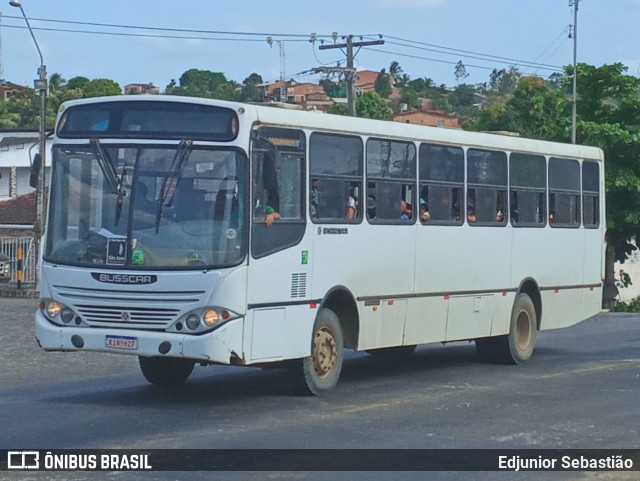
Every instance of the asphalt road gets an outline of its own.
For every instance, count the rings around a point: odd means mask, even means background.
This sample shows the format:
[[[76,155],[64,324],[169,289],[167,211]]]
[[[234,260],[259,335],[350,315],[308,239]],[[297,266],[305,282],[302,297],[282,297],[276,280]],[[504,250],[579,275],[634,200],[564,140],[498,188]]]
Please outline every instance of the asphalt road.
[[[34,341],[33,315],[35,299],[0,299],[0,449],[141,448],[400,448],[640,448],[639,396],[640,392],[640,315],[631,314],[602,314],[567,329],[541,332],[533,359],[522,366],[488,365],[478,361],[473,343],[423,346],[407,360],[381,359],[358,353],[348,354],[339,387],[324,397],[295,397],[289,393],[284,371],[220,366],[196,368],[189,382],[179,391],[166,391],[147,384],[138,369],[136,357],[87,353],[44,353]],[[612,480],[640,480],[640,473],[516,473],[403,473],[359,473],[252,472],[246,473],[58,473],[0,474],[0,479],[256,479],[407,479],[524,480],[561,479]]]

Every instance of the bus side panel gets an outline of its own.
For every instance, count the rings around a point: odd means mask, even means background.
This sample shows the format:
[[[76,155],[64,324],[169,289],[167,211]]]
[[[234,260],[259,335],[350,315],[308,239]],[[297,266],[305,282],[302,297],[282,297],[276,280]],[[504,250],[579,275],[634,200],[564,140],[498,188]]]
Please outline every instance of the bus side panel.
[[[450,341],[483,337],[488,337],[491,333],[491,327],[494,315],[494,295],[481,295],[477,296],[455,296],[449,299],[449,303],[448,318],[446,336],[446,340]]]
[[[360,303],[361,321],[361,326],[366,326],[366,330],[361,328],[359,343],[359,350],[369,349],[398,346],[403,344],[403,335],[407,306],[407,299],[386,299],[380,301]]]
[[[402,334],[404,330],[405,310],[404,304],[394,305],[396,300],[406,299],[413,291],[415,246],[414,229],[408,225],[377,225],[355,224],[327,225],[314,225],[309,231],[314,231],[313,266],[313,297],[321,299],[337,286],[346,287],[358,301],[360,319],[358,349],[370,349],[402,344]],[[374,312],[372,301],[364,302],[362,297],[378,299],[380,313]],[[390,306],[387,301],[395,301]],[[338,234],[328,232],[343,232]]]
[[[308,261],[309,244],[309,229],[301,242],[294,246],[258,259],[251,258],[249,262],[247,289],[247,303],[249,307],[245,320],[245,326],[243,336],[243,349],[246,362],[271,361],[304,357],[310,354],[311,333],[317,310],[310,308],[311,300],[309,285],[313,268]]]
[[[407,345],[428,343],[433,342],[440,342],[445,339],[447,315],[448,315],[449,301],[442,295],[427,297],[420,297],[409,300],[407,315],[405,326],[403,344]]]
[[[582,302],[585,289],[581,282],[583,278],[585,261],[584,252],[584,229],[557,228],[545,227],[548,235],[543,245],[546,254],[545,267],[538,279],[539,286],[542,292],[542,310],[541,329],[549,329],[567,327],[582,320]]]
[[[602,229],[585,229],[585,245],[584,250],[585,260],[584,283],[590,286],[585,293],[582,317],[584,319],[599,313],[602,305],[602,280],[604,275],[602,266],[605,252],[604,234]]]
[[[417,225],[415,285],[415,292],[419,297],[410,303],[409,313],[405,327],[405,343],[440,342],[445,340],[448,310],[447,294],[457,290],[460,285],[461,272],[464,268],[463,254],[466,250],[466,242],[462,233],[463,226],[455,226]]]
[[[247,360],[250,363],[259,362],[266,362],[306,357],[310,355],[312,331],[313,324],[317,310],[311,308],[307,305],[299,305],[279,308],[272,308],[256,309],[248,313],[245,334],[245,349],[251,354]]]

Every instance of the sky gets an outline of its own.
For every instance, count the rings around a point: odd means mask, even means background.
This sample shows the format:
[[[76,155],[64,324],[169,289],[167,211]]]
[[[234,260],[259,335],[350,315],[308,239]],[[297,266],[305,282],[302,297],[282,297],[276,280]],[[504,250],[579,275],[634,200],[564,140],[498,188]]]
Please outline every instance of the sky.
[[[574,18],[569,0],[262,0],[22,0],[22,6],[32,26],[49,75],[59,72],[65,80],[78,76],[113,79],[122,86],[131,83],[152,83],[163,90],[172,79],[178,80],[185,71],[193,68],[224,73],[228,79],[241,82],[255,71],[266,81],[276,81],[281,73],[280,42],[284,45],[284,76],[300,82],[317,81],[320,77],[309,73],[312,68],[345,65],[345,52],[338,49],[319,49],[321,39],[328,45],[333,43],[332,34],[336,31],[338,43],[346,35],[354,35],[354,41],[383,39],[386,44],[360,48],[355,58],[356,68],[378,71],[396,61],[411,79],[429,77],[437,84],[455,85],[454,67],[461,60],[468,76],[459,82],[474,84],[488,81],[492,70],[514,66],[524,74],[535,74],[545,77],[573,62],[573,39],[567,38]],[[640,0],[579,0],[577,28],[577,61],[597,66],[619,62],[627,65],[629,74],[640,76]],[[40,60],[19,8],[11,7],[8,0],[0,0],[1,77],[15,83],[33,86]],[[309,41],[313,32],[318,38],[315,43]]]

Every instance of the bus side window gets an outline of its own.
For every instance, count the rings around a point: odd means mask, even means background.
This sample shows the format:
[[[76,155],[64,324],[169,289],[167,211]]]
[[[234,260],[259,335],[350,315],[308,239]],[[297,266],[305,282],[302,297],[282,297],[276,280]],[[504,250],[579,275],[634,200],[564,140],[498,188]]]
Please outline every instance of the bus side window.
[[[419,149],[420,183],[420,193],[419,197],[420,211],[420,222],[430,225],[439,224],[461,224],[462,195],[464,183],[464,153],[461,147],[426,144],[422,144]]]
[[[597,162],[587,161],[582,162],[582,181],[583,203],[583,223],[586,228],[598,228],[600,223],[600,217],[599,212],[600,208],[599,189],[599,166]]]
[[[309,213],[313,222],[329,223],[360,222],[362,218],[362,195],[363,149],[360,137],[319,133],[313,133],[310,138],[310,198]]]
[[[253,220],[251,252],[254,257],[259,258],[295,245],[303,238],[305,224],[304,213],[304,172],[306,140],[303,132],[298,130],[268,127],[261,127],[254,134],[251,159],[253,196]]]
[[[367,192],[367,200],[374,203],[375,207],[367,206],[368,221],[376,223],[412,223],[416,217],[415,200],[416,156],[416,149],[413,143],[378,139],[369,139],[366,144]]]
[[[505,152],[474,149],[468,149],[467,154],[467,179],[468,183],[467,200],[467,220],[470,224],[497,225],[502,225],[506,224],[507,160],[507,156]]]
[[[546,197],[546,187],[547,183],[546,172],[546,159],[542,156],[518,153],[512,153],[509,158],[510,186],[510,215],[512,225],[516,226],[541,227],[545,225]]]
[[[577,159],[563,159],[553,157],[549,159],[548,175],[549,181],[549,222],[555,227],[563,227],[576,228],[580,226],[580,165]]]

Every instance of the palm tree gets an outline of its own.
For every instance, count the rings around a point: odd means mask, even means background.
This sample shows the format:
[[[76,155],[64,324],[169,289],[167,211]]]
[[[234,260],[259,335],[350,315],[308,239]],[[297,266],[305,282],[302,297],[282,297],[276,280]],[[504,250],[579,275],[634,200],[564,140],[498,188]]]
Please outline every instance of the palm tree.
[[[396,81],[396,77],[402,73],[404,72],[397,61],[393,61],[390,65],[389,70],[389,74],[391,75],[392,79],[392,85],[396,86],[395,85]]]
[[[67,81],[63,78],[61,74],[57,73],[53,73],[49,79],[49,90],[51,94],[54,94],[60,90],[66,85]]]

